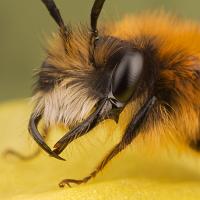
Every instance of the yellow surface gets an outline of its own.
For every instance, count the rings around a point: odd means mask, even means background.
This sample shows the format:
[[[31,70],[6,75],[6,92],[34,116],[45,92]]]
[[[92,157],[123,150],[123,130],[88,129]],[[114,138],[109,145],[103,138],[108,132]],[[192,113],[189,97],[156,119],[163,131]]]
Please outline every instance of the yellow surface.
[[[0,161],[0,199],[7,200],[94,200],[109,199],[118,200],[127,200],[131,199],[138,200],[163,200],[167,199],[174,200],[180,199],[183,200],[200,199],[200,158],[196,155],[192,155],[189,151],[185,154],[171,151],[171,154],[161,150],[148,156],[144,149],[145,144],[141,145],[133,145],[124,151],[109,164],[95,179],[84,185],[78,186],[71,188],[58,188],[58,182],[64,178],[82,178],[90,172],[103,157],[107,151],[116,141],[111,132],[118,127],[113,122],[108,120],[108,121],[83,138],[82,138],[70,145],[63,155],[66,159],[65,162],[56,160],[43,153],[31,161],[23,162],[11,156],[6,157],[1,156]],[[15,149],[27,155],[35,150],[36,146],[27,133],[27,121],[32,107],[26,101],[18,101],[14,102],[4,103],[0,105],[0,150],[1,154],[8,148]],[[52,146],[63,133],[61,130],[52,130],[48,142]]]

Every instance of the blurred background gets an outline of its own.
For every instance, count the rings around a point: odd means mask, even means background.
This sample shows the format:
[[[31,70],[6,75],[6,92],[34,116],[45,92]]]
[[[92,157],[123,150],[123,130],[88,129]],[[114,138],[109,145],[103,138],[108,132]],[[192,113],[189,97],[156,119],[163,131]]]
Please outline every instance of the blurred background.
[[[0,0],[0,81],[0,102],[13,99],[30,97],[31,95],[33,81],[32,76],[34,70],[40,66],[45,56],[43,48],[45,43],[44,36],[49,34],[50,32],[55,31],[57,27],[42,4],[40,0],[18,0],[16,1]],[[161,8],[174,13],[181,17],[198,21],[200,18],[200,14],[199,10],[200,6],[200,1],[196,0],[126,0],[107,0],[101,15],[101,20],[120,19],[124,14],[131,13],[137,13],[146,10],[153,10]],[[73,24],[81,22],[89,22],[89,15],[93,0],[55,0],[64,18],[66,23],[69,22]]]

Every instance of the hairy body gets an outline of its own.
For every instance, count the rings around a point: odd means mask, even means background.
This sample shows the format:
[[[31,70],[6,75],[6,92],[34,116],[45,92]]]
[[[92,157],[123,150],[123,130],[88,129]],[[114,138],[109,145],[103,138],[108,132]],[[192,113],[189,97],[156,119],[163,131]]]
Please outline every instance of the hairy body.
[[[200,28],[198,24],[187,21],[183,21],[162,12],[157,12],[153,14],[145,14],[137,16],[128,16],[118,22],[112,23],[105,25],[99,29],[101,37],[95,49],[94,56],[96,67],[92,66],[88,61],[89,37],[89,31],[85,26],[71,29],[70,41],[65,45],[69,47],[67,55],[63,45],[62,36],[58,33],[53,34],[48,42],[47,57],[43,65],[38,73],[38,81],[34,98],[36,103],[36,114],[43,112],[44,119],[47,126],[55,124],[63,124],[67,126],[73,126],[82,121],[91,113],[98,101],[106,91],[104,89],[107,68],[113,68],[115,61],[126,44],[121,44],[121,41],[129,41],[133,48],[139,49],[145,54],[145,73],[141,87],[127,106],[128,108],[123,111],[127,113],[127,125],[131,117],[138,109],[146,97],[148,92],[153,90],[158,98],[158,102],[148,117],[148,119],[141,131],[148,135],[155,137],[162,135],[167,135],[172,139],[190,144],[194,144],[200,137]]]
[[[59,32],[52,35],[48,42],[46,59],[38,71],[34,97],[35,106],[29,122],[29,133],[42,149],[56,159],[65,160],[60,155],[67,146],[76,139],[86,134],[105,119],[114,119],[122,131],[121,139],[107,154],[95,169],[87,176],[80,180],[66,179],[60,182],[60,186],[85,183],[97,175],[99,171],[103,169],[108,162],[137,138],[148,139],[145,141],[169,141],[194,148],[199,152],[200,146],[200,25],[189,21],[183,21],[162,12],[148,13],[136,16],[128,16],[118,22],[113,22],[102,25],[97,30],[97,21],[105,0],[95,0],[91,12],[91,30],[86,26],[71,27],[65,24],[56,5],[53,0],[42,0],[51,15],[59,27]],[[44,120],[47,134],[50,127],[54,125],[70,127],[70,131],[63,136],[54,146],[53,150],[47,145],[37,128],[41,119]]]

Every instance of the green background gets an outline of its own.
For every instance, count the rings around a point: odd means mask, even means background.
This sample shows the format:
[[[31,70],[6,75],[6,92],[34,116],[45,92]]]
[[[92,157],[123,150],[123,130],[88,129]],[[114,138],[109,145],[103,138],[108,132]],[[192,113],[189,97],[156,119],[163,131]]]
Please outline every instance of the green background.
[[[45,55],[43,49],[44,43],[44,35],[56,30],[56,26],[43,5],[40,0],[0,0],[0,92],[0,101],[19,98],[29,97],[31,94],[33,81],[32,76],[34,69],[38,68],[42,62]],[[169,10],[178,15],[185,18],[190,18],[198,21],[200,17],[200,1],[198,0],[152,0],[107,0],[100,20],[119,19],[126,13],[136,13],[145,10],[153,10],[161,8],[167,10]],[[64,18],[66,23],[69,22],[73,24],[81,22],[89,22],[89,15],[93,0],[55,0]]]

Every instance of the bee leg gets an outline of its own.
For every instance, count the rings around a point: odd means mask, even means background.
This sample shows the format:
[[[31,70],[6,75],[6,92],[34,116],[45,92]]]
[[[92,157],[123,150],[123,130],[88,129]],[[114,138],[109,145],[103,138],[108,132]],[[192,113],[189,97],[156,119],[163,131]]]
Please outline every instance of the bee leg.
[[[3,156],[10,156],[8,155],[14,156],[21,160],[26,161],[32,160],[33,159],[37,157],[41,152],[41,148],[38,148],[38,149],[33,152],[33,153],[28,155],[24,155],[15,150],[11,149],[7,149],[3,154],[5,155]],[[43,134],[45,138],[46,140],[48,135],[49,129],[48,127],[44,127],[43,130]]]
[[[145,119],[147,116],[149,112],[155,103],[156,101],[156,97],[153,96],[152,98],[147,101],[137,113],[133,119],[128,126],[121,140],[107,155],[103,160],[97,167],[94,171],[87,176],[82,179],[78,180],[72,179],[66,179],[62,180],[59,184],[60,187],[65,187],[63,186],[67,185],[71,188],[71,184],[80,184],[88,182],[90,179],[95,177],[98,173],[98,172],[102,170],[109,161],[124,149],[130,144],[139,133],[139,130],[144,123]]]
[[[96,111],[89,116],[85,121],[74,128],[69,132],[64,135],[54,146],[55,149],[52,151],[58,155],[66,148],[68,144],[69,144],[76,139],[88,133],[93,127],[97,125],[99,119],[100,113],[102,109],[106,102],[106,99],[103,99],[98,103]]]
[[[190,142],[189,146],[194,150],[200,152],[200,139],[198,139],[195,141]]]
[[[20,160],[26,161],[31,160],[35,158],[40,154],[41,150],[39,149],[36,150],[36,151],[29,155],[24,155],[15,150],[11,149],[8,149],[3,153],[5,157],[10,156],[10,155],[16,157]]]

